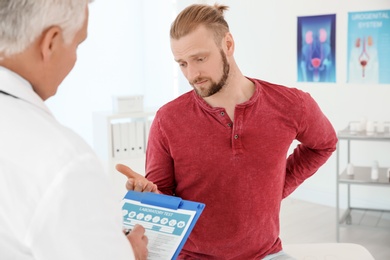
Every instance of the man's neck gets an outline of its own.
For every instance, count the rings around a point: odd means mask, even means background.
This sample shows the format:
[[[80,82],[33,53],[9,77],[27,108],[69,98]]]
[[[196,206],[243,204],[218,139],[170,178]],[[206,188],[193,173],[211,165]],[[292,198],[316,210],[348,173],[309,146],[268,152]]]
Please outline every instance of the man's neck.
[[[214,107],[221,107],[225,109],[232,121],[234,120],[234,111],[237,104],[243,103],[249,100],[252,96],[255,90],[254,83],[245,77],[240,73],[234,77],[229,77],[225,86],[217,93],[211,96],[203,99],[211,106]]]

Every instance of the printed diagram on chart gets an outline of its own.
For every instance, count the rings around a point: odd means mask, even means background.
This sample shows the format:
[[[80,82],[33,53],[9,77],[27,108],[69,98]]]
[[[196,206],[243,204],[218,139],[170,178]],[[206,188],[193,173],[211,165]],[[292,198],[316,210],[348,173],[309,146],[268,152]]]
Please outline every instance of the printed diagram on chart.
[[[378,83],[379,79],[379,66],[378,61],[376,44],[373,36],[370,35],[366,36],[357,36],[351,39],[354,45],[350,47],[349,70],[349,81],[352,82]]]
[[[330,68],[332,65],[331,52],[331,48],[328,39],[328,34],[325,28],[321,28],[317,31],[307,30],[304,35],[304,39],[301,52],[302,58],[300,63],[303,79],[303,81],[313,81],[311,82],[327,81]]]
[[[298,17],[297,44],[297,59],[298,81],[301,82],[335,82],[336,67],[335,52],[335,14],[328,15],[310,16],[302,17]]]
[[[153,209],[145,207],[135,207],[132,205],[127,205],[127,203],[122,211],[124,222],[131,226],[138,224],[143,225],[145,229],[153,230],[157,232],[179,236],[185,231],[184,228],[190,220],[190,216],[182,214],[174,213],[166,211],[158,210]],[[141,209],[148,213],[138,211]]]

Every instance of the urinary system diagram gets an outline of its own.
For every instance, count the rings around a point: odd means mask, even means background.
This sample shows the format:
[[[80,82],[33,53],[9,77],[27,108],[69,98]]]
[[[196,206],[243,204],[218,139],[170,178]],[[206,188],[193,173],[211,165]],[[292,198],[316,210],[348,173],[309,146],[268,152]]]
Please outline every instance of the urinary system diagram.
[[[307,30],[304,34],[304,40],[302,44],[301,53],[301,63],[300,63],[303,79],[303,81],[313,81],[311,82],[327,81],[329,76],[330,69],[333,64],[331,56],[331,48],[329,42],[329,38],[327,30],[323,28],[319,28],[318,30]]]

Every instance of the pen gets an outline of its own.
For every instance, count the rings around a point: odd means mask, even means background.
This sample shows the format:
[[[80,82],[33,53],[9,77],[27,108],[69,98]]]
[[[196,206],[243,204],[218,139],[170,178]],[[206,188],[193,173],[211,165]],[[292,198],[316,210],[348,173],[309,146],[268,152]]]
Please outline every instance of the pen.
[[[130,233],[132,229],[125,229],[124,232],[126,236]]]

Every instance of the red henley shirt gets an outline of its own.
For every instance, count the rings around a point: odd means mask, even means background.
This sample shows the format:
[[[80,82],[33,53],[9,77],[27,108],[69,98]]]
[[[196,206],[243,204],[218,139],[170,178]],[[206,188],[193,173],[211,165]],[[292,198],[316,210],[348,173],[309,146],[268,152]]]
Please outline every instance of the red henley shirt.
[[[224,108],[211,107],[193,91],[188,92],[160,108],[156,115],[151,128],[147,149],[146,168],[146,177],[157,185],[160,192],[207,204],[205,209],[181,252],[181,259],[259,259],[283,249],[279,237],[279,215],[281,200],[290,194],[306,179],[315,173],[327,160],[336,148],[337,138],[333,127],[314,100],[309,94],[297,89],[278,85],[251,78],[256,88],[254,95],[247,102],[236,105],[234,123],[228,116]],[[299,144],[291,155],[287,154],[293,140],[298,140]]]

